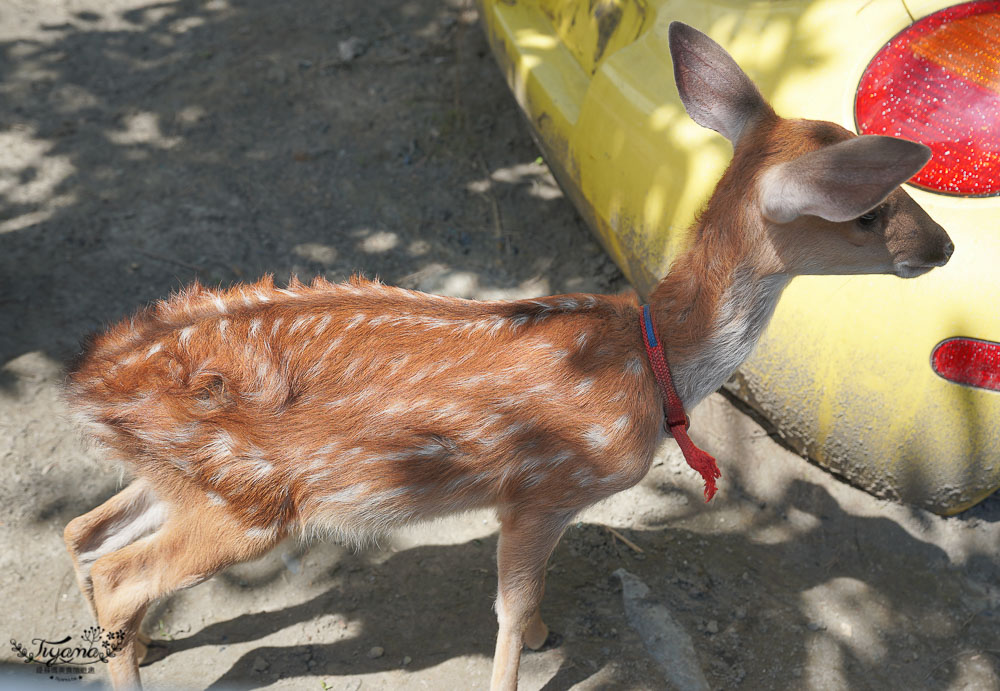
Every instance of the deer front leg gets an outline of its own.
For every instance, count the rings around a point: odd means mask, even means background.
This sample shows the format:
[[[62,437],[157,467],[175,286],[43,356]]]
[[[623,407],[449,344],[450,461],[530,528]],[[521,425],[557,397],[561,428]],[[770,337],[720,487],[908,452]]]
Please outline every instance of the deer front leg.
[[[519,507],[504,511],[501,516],[501,528],[498,546],[498,595],[496,605],[499,627],[490,691],[516,691],[521,650],[524,643],[535,649],[542,646],[549,632],[541,618],[539,608],[544,590],[545,564],[574,512],[536,511]]]

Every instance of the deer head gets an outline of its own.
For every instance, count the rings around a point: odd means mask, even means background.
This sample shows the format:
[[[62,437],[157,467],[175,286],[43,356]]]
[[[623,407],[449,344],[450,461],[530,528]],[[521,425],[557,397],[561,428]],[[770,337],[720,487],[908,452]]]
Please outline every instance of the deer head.
[[[744,247],[753,254],[764,273],[792,275],[809,274],[893,274],[909,279],[948,262],[954,248],[946,232],[899,186],[919,171],[931,158],[931,150],[922,144],[884,136],[858,136],[831,122],[780,119],[762,97],[754,84],[722,47],[702,33],[676,21],[670,25],[669,34],[676,83],[685,108],[694,121],[725,136],[734,146],[734,158],[702,218],[701,227],[726,228],[738,227]]]

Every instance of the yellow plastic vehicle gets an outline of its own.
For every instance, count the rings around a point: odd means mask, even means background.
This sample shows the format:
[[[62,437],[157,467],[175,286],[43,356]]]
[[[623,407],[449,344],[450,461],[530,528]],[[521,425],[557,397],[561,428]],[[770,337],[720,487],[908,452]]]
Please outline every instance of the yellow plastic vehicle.
[[[890,276],[797,277],[786,291],[755,356],[741,370],[731,388],[774,423],[788,441],[822,465],[870,491],[950,515],[971,507],[1000,486],[1000,109],[1000,2],[981,1],[956,5],[934,0],[778,0],[767,2],[721,0],[479,0],[491,47],[559,182],[640,294],[648,293],[686,243],[686,231],[730,160],[730,143],[688,119],[674,88],[667,39],[667,25],[677,19],[706,32],[733,55],[781,116],[831,120],[857,132],[906,137],[930,145],[935,156],[907,191],[951,236],[957,248],[950,264],[909,282]]]

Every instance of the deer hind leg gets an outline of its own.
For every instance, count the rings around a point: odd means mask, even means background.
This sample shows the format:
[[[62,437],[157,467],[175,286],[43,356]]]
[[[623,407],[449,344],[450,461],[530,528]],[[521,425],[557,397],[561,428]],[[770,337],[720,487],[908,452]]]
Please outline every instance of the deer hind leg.
[[[138,479],[95,509],[70,521],[64,532],[64,540],[71,557],[79,586],[96,617],[91,576],[91,566],[101,557],[124,547],[158,529],[166,519],[165,504],[159,500],[145,479]]]
[[[515,691],[517,687],[518,669],[523,644],[535,648],[541,647],[549,632],[541,618],[539,609],[544,591],[545,566],[565,527],[573,516],[572,512],[553,513],[524,510],[507,510],[501,516],[501,528],[498,549],[498,596],[496,605],[499,627],[491,684],[491,691]]]
[[[138,654],[143,647],[137,639],[137,632],[148,606],[155,600],[180,589],[196,585],[227,566],[258,557],[273,547],[285,533],[276,529],[254,529],[236,519],[223,507],[211,504],[201,493],[192,493],[192,501],[170,501],[167,507],[167,517],[159,530],[115,551],[105,554],[96,560],[90,570],[93,597],[99,624],[107,633],[122,632],[122,645],[117,655],[109,660],[109,673],[115,690],[141,688],[138,669]]]
[[[536,608],[529,621],[526,626],[523,638],[524,646],[532,650],[537,650],[543,646],[548,638],[549,630],[541,617],[540,608]]]

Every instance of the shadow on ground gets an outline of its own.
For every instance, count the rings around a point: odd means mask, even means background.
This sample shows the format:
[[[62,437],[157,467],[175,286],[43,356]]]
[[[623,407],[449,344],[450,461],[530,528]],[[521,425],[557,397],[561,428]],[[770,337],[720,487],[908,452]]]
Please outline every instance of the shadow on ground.
[[[598,523],[576,523],[568,531],[551,559],[544,613],[551,627],[565,637],[559,649],[526,655],[548,655],[553,669],[544,689],[569,689],[609,667],[613,685],[657,688],[663,678],[624,616],[619,583],[610,574],[620,566],[641,578],[693,637],[700,664],[715,688],[953,688],[967,681],[968,665],[978,662],[995,676],[998,609],[987,606],[971,610],[967,578],[993,583],[1000,572],[994,554],[975,555],[960,568],[935,544],[916,538],[891,519],[847,514],[823,486],[795,479],[779,501],[760,506],[734,482],[717,512],[754,511],[755,518],[739,528],[708,533],[683,526],[707,518],[697,494],[664,484],[655,489],[664,505],[682,507],[663,519],[663,527],[618,531],[643,551],[639,554]],[[242,613],[166,643],[164,665],[179,652],[251,642],[319,618],[331,621],[327,636],[338,641],[254,646],[215,678],[210,688],[255,686],[297,676],[326,678],[376,674],[396,669],[414,673],[466,655],[490,659],[496,627],[491,605],[495,590],[494,537],[445,546],[419,546],[396,553],[374,552],[351,553],[329,546],[316,546],[310,578],[320,571],[328,584],[314,597],[275,611]],[[226,588],[247,588],[246,582],[230,576]],[[285,568],[277,561],[266,582],[278,577]],[[386,652],[373,660],[367,653],[377,645]]]
[[[554,266],[573,247],[589,240],[546,174],[486,46],[469,4],[458,2],[339,3],[335,12],[328,3],[307,0],[283,4],[243,2],[108,3],[107,10],[79,13],[54,24],[31,27],[38,37],[0,40],[0,86],[0,140],[9,154],[0,166],[0,356],[5,363],[27,352],[41,351],[60,362],[73,354],[82,335],[196,279],[221,285],[274,272],[278,278],[324,274],[337,281],[357,271],[403,285],[463,293],[515,287],[534,278],[553,290],[572,290],[596,267],[605,278],[616,274],[595,249],[584,266]]]

